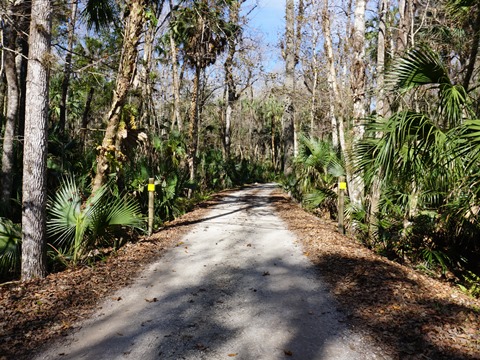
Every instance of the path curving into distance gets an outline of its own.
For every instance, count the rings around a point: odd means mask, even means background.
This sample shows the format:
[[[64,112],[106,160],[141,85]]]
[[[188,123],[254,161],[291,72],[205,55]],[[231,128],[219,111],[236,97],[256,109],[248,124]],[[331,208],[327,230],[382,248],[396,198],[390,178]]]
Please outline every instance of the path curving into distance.
[[[139,359],[143,360],[164,359],[235,359],[239,360],[276,359],[328,360],[333,359],[355,360],[366,359],[386,359],[381,350],[370,344],[367,339],[346,328],[344,315],[337,311],[331,297],[293,235],[275,213],[273,207],[269,205],[269,198],[275,184],[263,184],[230,193],[175,247],[149,266],[133,284],[108,298],[94,315],[83,323],[78,331],[50,348],[34,359]]]

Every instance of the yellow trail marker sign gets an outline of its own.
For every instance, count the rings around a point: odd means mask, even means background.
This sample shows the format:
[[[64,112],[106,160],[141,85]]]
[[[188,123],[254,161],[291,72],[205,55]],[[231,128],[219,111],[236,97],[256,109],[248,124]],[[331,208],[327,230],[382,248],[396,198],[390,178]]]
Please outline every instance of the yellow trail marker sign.
[[[340,182],[339,185],[339,189],[342,190],[346,190],[347,188],[347,183],[345,182]]]
[[[154,192],[155,190],[155,184],[148,184],[148,191],[150,192]]]

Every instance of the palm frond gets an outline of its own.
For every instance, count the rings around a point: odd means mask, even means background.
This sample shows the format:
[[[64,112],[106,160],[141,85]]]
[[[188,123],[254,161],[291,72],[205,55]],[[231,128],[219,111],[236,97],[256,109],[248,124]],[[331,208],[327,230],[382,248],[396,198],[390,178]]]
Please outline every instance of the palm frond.
[[[474,162],[480,160],[480,119],[472,119],[464,122],[461,130],[460,137],[460,141],[458,149],[459,156],[464,156],[468,154],[473,155]]]
[[[119,225],[138,228],[143,228],[145,219],[141,215],[140,206],[136,200],[125,196],[120,198],[115,199],[108,207],[107,214],[107,219],[106,224],[109,226]]]
[[[115,2],[111,0],[87,0],[85,7],[81,15],[86,22],[89,29],[94,28],[97,32],[102,28],[108,27],[110,23],[114,21],[116,9],[115,6]]]
[[[21,246],[21,228],[20,224],[14,224],[11,220],[4,218],[0,218],[0,273],[16,269],[19,265],[20,260]]]
[[[316,189],[311,192],[305,195],[304,200],[304,201],[308,208],[312,209],[317,208],[321,206],[327,201],[331,201],[336,199],[337,198],[337,194],[333,190],[329,189]]]
[[[77,219],[81,211],[82,199],[80,192],[72,176],[64,178],[60,187],[53,198],[48,198],[48,206],[50,217],[47,223],[47,232],[50,238],[55,236],[54,243],[63,246],[72,243],[74,238],[77,225]]]
[[[141,228],[144,222],[140,214],[140,208],[135,200],[124,197],[116,196],[108,193],[109,184],[108,183],[86,198],[83,197],[75,182],[74,177],[66,177],[53,198],[49,200],[49,210],[50,218],[47,224],[49,236],[53,239],[53,243],[61,246],[65,251],[70,252],[75,262],[97,243],[99,237],[103,237],[112,226],[124,225],[122,226]]]
[[[447,69],[438,55],[433,51],[426,47],[413,49],[395,63],[387,76],[386,82],[391,88],[405,92],[415,87],[429,84],[433,85],[440,84],[451,84],[449,78]]]

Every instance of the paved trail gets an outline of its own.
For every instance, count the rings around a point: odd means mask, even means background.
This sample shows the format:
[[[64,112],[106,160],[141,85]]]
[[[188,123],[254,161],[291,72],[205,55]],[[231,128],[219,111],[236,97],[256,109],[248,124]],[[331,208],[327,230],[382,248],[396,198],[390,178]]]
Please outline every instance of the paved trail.
[[[257,186],[230,194],[201,222],[183,239],[183,243],[170,251],[148,268],[134,284],[109,298],[92,318],[82,324],[82,328],[60,344],[56,344],[35,359],[192,359],[306,359],[383,359],[381,352],[359,335],[345,328],[343,315],[336,311],[333,302],[293,236],[267,203],[274,184]]]

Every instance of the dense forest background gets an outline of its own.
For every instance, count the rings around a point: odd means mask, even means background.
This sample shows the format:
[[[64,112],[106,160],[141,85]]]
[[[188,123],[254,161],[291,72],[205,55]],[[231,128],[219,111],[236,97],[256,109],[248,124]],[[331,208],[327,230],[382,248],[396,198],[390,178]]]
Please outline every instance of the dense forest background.
[[[409,263],[428,273],[456,282],[471,295],[480,295],[479,240],[480,151],[479,86],[480,5],[475,0],[285,0],[285,28],[274,48],[283,63],[281,71],[265,62],[266,40],[252,28],[249,17],[259,4],[243,0],[88,0],[61,2],[46,0],[3,0],[0,5],[2,46],[1,87],[1,111],[2,156],[0,212],[0,266],[2,279],[41,277],[63,267],[94,261],[100,248],[118,248],[131,237],[144,231],[149,177],[155,179],[156,226],[188,210],[212,191],[256,181],[279,181],[290,194],[320,216],[337,219],[338,178],[346,177],[348,195],[345,213],[348,230],[369,247],[393,259]]]

